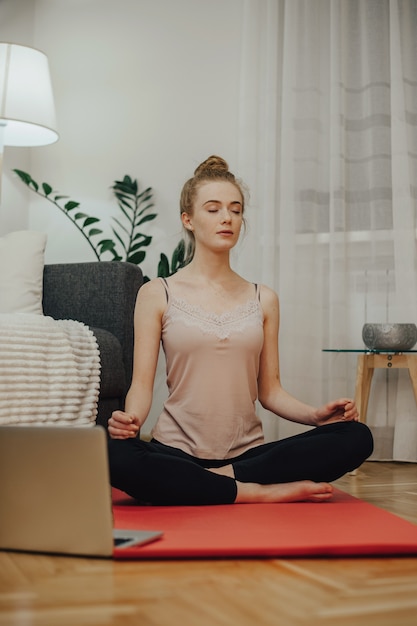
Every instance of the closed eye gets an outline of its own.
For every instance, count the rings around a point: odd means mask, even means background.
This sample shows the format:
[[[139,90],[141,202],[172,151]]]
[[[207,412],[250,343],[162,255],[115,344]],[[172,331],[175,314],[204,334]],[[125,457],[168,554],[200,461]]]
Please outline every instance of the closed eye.
[[[242,206],[240,202],[234,202],[231,209],[233,213],[240,214],[242,213]]]
[[[219,211],[222,207],[221,202],[214,200],[209,200],[204,205],[208,213],[215,213]],[[236,201],[229,204],[228,206],[228,210],[237,215],[242,215],[242,206],[240,202]]]

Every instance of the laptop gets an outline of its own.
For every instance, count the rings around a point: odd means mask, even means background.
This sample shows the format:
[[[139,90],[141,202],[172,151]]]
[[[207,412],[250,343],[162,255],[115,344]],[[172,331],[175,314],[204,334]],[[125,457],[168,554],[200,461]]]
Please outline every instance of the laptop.
[[[110,558],[116,545],[118,550],[147,543],[159,539],[163,532],[150,530],[114,530],[113,523],[111,493],[107,452],[107,433],[103,427],[0,425],[0,549],[22,551]]]

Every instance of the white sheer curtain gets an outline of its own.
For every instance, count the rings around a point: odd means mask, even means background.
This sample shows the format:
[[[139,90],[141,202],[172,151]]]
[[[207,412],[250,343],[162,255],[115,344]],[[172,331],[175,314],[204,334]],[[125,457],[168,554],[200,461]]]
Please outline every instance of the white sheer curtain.
[[[363,348],[361,333],[364,321],[417,322],[417,270],[416,237],[417,194],[417,0],[244,0],[238,170],[250,188],[249,229],[240,247],[236,268],[252,280],[266,283],[277,290],[281,303],[280,359],[283,385],[298,398],[317,405],[342,395],[354,396],[357,354],[322,353],[323,348]],[[417,411],[407,370],[375,370],[368,412],[368,424],[373,428],[376,444],[375,458],[417,461]],[[299,431],[300,427],[263,413],[267,438],[280,438]]]

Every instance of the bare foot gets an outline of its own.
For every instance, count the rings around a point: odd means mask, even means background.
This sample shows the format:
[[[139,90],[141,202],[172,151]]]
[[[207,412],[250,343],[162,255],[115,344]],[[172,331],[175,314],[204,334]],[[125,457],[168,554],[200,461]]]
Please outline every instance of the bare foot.
[[[333,487],[327,483],[318,483],[306,480],[288,483],[265,485],[254,483],[242,483],[237,481],[237,495],[234,503],[284,503],[308,501],[311,502],[324,502],[330,499],[333,494]]]
[[[303,501],[318,502],[323,502],[329,500],[333,494],[333,487],[327,483],[318,483],[307,480],[287,483],[281,483],[268,485],[264,485],[256,483],[243,483],[236,480],[237,488],[237,496],[234,503],[253,503],[257,502],[272,503],[299,502]],[[222,475],[235,478],[233,465],[231,464],[218,468],[210,468],[209,471]]]

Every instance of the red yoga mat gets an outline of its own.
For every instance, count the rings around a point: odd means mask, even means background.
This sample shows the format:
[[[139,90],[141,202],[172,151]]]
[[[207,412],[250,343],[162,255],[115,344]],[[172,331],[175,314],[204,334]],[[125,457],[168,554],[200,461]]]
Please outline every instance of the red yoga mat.
[[[274,557],[317,557],[405,555],[417,555],[417,526],[377,507],[338,490],[330,502],[322,503],[254,504],[179,507],[137,506],[133,500],[121,492],[113,490],[113,507],[115,528],[159,530],[165,532],[162,538],[146,545],[124,549],[115,549],[114,556],[121,559],[212,558]]]

